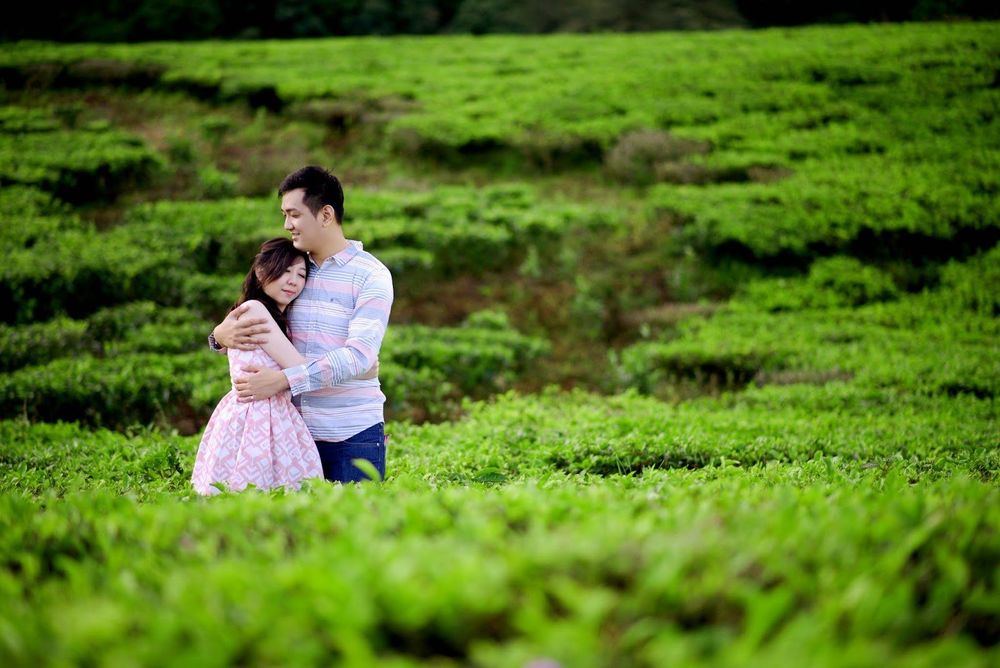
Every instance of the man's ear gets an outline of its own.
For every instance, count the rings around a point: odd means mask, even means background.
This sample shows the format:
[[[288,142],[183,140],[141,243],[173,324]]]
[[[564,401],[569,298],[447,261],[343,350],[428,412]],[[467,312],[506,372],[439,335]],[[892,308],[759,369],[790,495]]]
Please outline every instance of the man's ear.
[[[336,223],[336,215],[331,205],[328,204],[323,206],[320,213],[322,218],[322,225],[325,227],[329,226],[332,223]]]

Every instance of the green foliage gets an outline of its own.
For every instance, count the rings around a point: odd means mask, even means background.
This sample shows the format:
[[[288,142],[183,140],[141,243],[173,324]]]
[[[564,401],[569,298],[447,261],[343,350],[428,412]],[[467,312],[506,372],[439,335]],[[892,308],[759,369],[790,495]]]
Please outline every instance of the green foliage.
[[[624,382],[646,392],[670,394],[672,381],[688,378],[726,388],[741,387],[754,379],[759,383],[822,383],[844,379],[863,387],[892,388],[902,392],[936,395],[970,394],[991,399],[1000,393],[1000,354],[995,343],[1000,330],[995,314],[996,275],[992,269],[997,253],[996,248],[966,264],[953,263],[943,270],[944,279],[938,288],[892,301],[852,308],[848,305],[892,295],[886,275],[839,258],[817,266],[805,280],[768,280],[748,286],[743,299],[735,299],[730,307],[709,317],[696,317],[682,322],[673,340],[639,343],[623,351],[620,364]]]
[[[231,388],[224,356],[208,354],[206,338],[213,325],[189,310],[158,307],[147,301],[101,310],[83,322],[65,319],[17,327],[0,327],[0,351],[6,373],[0,374],[0,417],[22,416],[41,421],[76,420],[92,425],[120,428],[153,422],[163,425],[182,417],[206,420],[220,398]],[[506,390],[529,365],[549,350],[546,341],[520,334],[498,313],[485,313],[472,318],[460,328],[436,328],[400,325],[392,327],[381,352],[380,369],[390,415],[397,419],[440,419],[455,414],[462,395],[483,397]]]
[[[21,324],[65,314],[82,318],[103,306],[143,299],[192,308],[210,317],[220,317],[238,296],[240,281],[233,275],[245,273],[261,243],[283,233],[275,200],[238,198],[209,202],[157,202],[129,209],[122,224],[98,233],[64,211],[63,205],[29,189],[16,189],[0,197],[0,221],[14,249],[0,272],[0,319]],[[610,228],[617,218],[610,212],[596,218],[586,207],[544,200],[528,186],[495,186],[486,188],[446,187],[415,194],[358,191],[352,196],[345,232],[374,249],[401,281],[429,280],[504,270],[520,263],[527,252],[553,254],[570,235]],[[25,210],[41,216],[41,225],[26,233],[18,223]],[[34,246],[44,241],[44,252]]]
[[[178,274],[176,261],[159,240],[149,237],[140,244],[120,233],[101,234],[85,228],[75,229],[68,229],[43,240],[44,247],[15,250],[9,254],[0,270],[0,317],[8,323],[24,323],[43,320],[59,315],[84,317],[103,307],[135,300],[168,301],[182,280]],[[3,212],[4,223],[15,221],[13,212]]]
[[[110,357],[121,353],[136,352],[183,353],[203,348],[212,324],[186,309],[160,307],[151,302],[143,301],[102,309],[84,320],[77,320],[61,317],[50,321],[18,326],[0,325],[0,371],[8,372],[25,366],[42,365],[56,358],[88,354],[100,357]]]
[[[207,346],[204,352],[169,356],[150,353],[124,353],[105,358],[86,356],[58,359],[39,366],[28,367],[0,376],[0,414],[6,417],[20,416],[39,421],[75,420],[90,425],[116,428],[153,423],[165,425],[189,404],[198,388],[211,384],[215,398],[220,398],[229,388],[224,356],[209,354]],[[206,417],[214,405],[190,406]]]
[[[546,201],[528,186],[493,186],[480,189],[461,187],[440,187],[424,193],[403,193],[387,191],[354,190],[346,211],[345,233],[378,250],[378,255],[395,272],[404,274],[419,269],[433,269],[436,275],[476,274],[501,268],[517,261],[529,245],[548,250],[568,234],[594,225],[586,208],[563,203]],[[261,242],[281,234],[278,204],[273,198],[224,200],[219,202],[162,202],[140,206],[129,213],[121,232],[156,236],[184,248],[202,273],[236,273],[245,270]]]
[[[91,125],[78,130],[61,129],[55,120],[38,110],[4,107],[0,112],[0,184],[20,184],[39,187],[54,193],[64,200],[77,202],[94,200],[113,196],[130,186],[144,182],[161,166],[161,159],[139,139],[104,125]]]
[[[768,311],[793,311],[812,308],[853,307],[875,302],[892,300],[900,295],[891,276],[875,267],[866,265],[851,257],[834,257],[815,261],[805,279],[781,279],[761,280],[749,283],[740,299],[741,303],[752,304]]]
[[[846,164],[826,158],[802,165],[794,177],[778,183],[744,185],[726,184],[709,188],[660,186],[651,196],[651,207],[675,213],[685,223],[679,240],[708,254],[754,260],[800,260],[839,252],[883,259],[897,257],[939,259],[988,247],[997,240],[997,199],[993,194],[1000,191],[1000,182],[994,178],[1000,161],[1000,149],[986,153],[965,155],[956,143],[951,154],[929,157],[927,161],[893,161],[887,158],[853,159]],[[942,180],[953,185],[941,187]]]
[[[423,425],[404,428],[402,437],[393,441],[399,469],[439,481],[469,481],[483,469],[494,468],[508,476],[533,478],[559,471],[600,475],[639,475],[658,469],[683,470],[731,466],[750,467],[778,463],[795,464],[832,458],[837,466],[873,468],[902,464],[913,477],[945,475],[954,467],[993,478],[992,465],[999,453],[990,431],[994,418],[989,400],[967,395],[940,398],[908,394],[889,388],[863,388],[843,382],[823,385],[767,386],[717,398],[703,398],[672,405],[634,394],[609,397],[551,392],[541,396],[504,395],[487,404],[467,404],[468,418],[454,425]]]
[[[41,190],[31,187],[16,185],[5,185],[0,190],[0,238],[7,252],[32,249],[39,245],[43,248],[62,233],[77,231],[90,231],[92,227],[73,214],[65,204]]]
[[[481,397],[508,389],[513,381],[529,364],[549,351],[549,345],[543,340],[522,335],[494,313],[476,317],[458,328],[434,328],[416,325],[392,327],[387,332],[384,348],[386,357],[395,363],[412,369],[429,368],[439,372],[451,380],[464,395]]]
[[[630,182],[667,181],[653,187],[648,204],[653,211],[669,212],[686,223],[678,241],[704,254],[804,265],[816,257],[842,253],[862,257],[920,257],[938,261],[992,247],[998,239],[1000,152],[995,111],[998,100],[989,45],[996,41],[996,24],[825,26],[793,31],[581,36],[397,39],[388,60],[378,40],[336,40],[282,45],[280,57],[262,44],[15,45],[0,57],[0,65],[14,68],[91,58],[120,63],[157,63],[166,69],[159,86],[253,96],[267,90],[281,103],[298,105],[319,100],[352,107],[355,122],[375,125],[374,137],[384,137],[410,161],[422,158],[459,166],[482,163],[518,170],[528,165],[547,171],[606,163],[611,173]],[[507,245],[503,227],[463,233],[476,261]],[[36,143],[55,131],[4,135],[32,154],[30,166],[67,158]],[[427,246],[443,269],[435,244],[453,239],[429,211]],[[203,173],[204,193],[217,198],[230,190],[222,172]],[[427,256],[391,248],[403,268],[424,266]],[[10,127],[43,128],[48,121],[17,111]],[[210,116],[201,124],[210,137],[219,137],[229,129],[221,117]],[[70,134],[115,143],[115,132]]]
[[[988,660],[996,613],[993,567],[1000,553],[997,489],[974,468],[997,460],[969,422],[988,419],[989,407],[968,397],[953,400],[946,423],[938,423],[919,405],[888,404],[874,423],[862,403],[840,404],[844,417],[817,424],[790,416],[836,399],[838,393],[820,389],[796,401],[766,389],[729,403],[710,400],[672,409],[646,398],[551,395],[475,405],[463,423],[397,429],[392,438],[395,465],[383,486],[310,484],[304,494],[248,493],[193,500],[186,485],[198,439],[83,431],[74,426],[0,423],[4,448],[0,503],[0,586],[8,595],[0,620],[8,630],[1,650],[7,662],[92,661],[125,654],[140,661],[166,655],[231,661],[370,664],[374,662],[517,665],[539,656],[577,665],[660,665],[680,655],[694,665],[728,664],[748,655],[779,663],[826,656],[830,666],[842,660],[845,643],[864,661],[923,656],[969,665]],[[641,476],[590,476],[542,471],[569,460],[594,471],[607,449],[618,449],[620,465],[644,448],[670,470],[646,469]],[[514,476],[501,486],[443,480],[451,472],[499,476],[490,459]],[[896,442],[883,443],[885,431],[910,424]],[[796,459],[778,464],[772,452]]]
[[[307,483],[302,493],[248,491],[202,500],[189,488],[200,428],[230,384],[224,356],[208,353],[204,336],[230,304],[258,243],[281,233],[275,198],[141,203],[99,232],[38,184],[0,188],[0,233],[7,251],[0,281],[0,596],[0,663],[12,665],[196,664],[495,665],[992,665],[997,662],[1000,531],[996,397],[1000,388],[1000,250],[997,241],[996,24],[856,27],[746,33],[392,41],[346,40],[283,44],[13,45],[0,56],[0,73],[95,82],[144,76],[206,97],[242,97],[342,119],[343,140],[374,123],[369,139],[448,164],[534,165],[547,170],[601,164],[638,188],[613,192],[574,180],[575,203],[552,197],[549,186],[439,186],[420,192],[350,189],[345,229],[391,267],[399,284],[479,307],[485,298],[522,294],[558,315],[536,324],[510,301],[451,327],[391,324],[380,361],[390,437],[387,478],[381,486]],[[550,349],[583,368],[608,341],[625,344],[603,385],[635,388],[613,397],[553,389],[531,397],[504,391],[546,365]],[[13,137],[115,135],[110,127],[88,125],[71,103],[52,113],[0,107],[0,133]],[[222,149],[237,126],[212,113],[195,126]],[[175,141],[171,159],[197,179],[197,155]],[[678,294],[722,296],[738,286],[728,304],[675,304]],[[204,194],[224,195],[230,185],[221,171],[203,173]],[[549,341],[515,330],[510,316],[550,332]]]

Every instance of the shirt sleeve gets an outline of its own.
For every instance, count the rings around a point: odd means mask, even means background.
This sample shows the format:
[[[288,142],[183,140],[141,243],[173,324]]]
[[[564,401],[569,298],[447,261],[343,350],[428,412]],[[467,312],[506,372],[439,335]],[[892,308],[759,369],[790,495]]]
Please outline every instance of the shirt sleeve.
[[[382,269],[370,274],[360,292],[348,328],[348,335],[344,346],[332,350],[320,357],[295,367],[284,369],[292,395],[296,395],[325,388],[333,387],[365,373],[374,363],[378,356],[388,323],[393,297],[392,280],[388,270]]]

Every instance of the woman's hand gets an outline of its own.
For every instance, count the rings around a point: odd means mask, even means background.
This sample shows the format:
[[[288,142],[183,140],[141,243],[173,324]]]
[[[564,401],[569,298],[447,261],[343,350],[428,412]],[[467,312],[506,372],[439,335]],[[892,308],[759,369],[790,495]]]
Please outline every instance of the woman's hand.
[[[270,332],[266,319],[239,318],[249,309],[249,304],[242,304],[227,315],[223,322],[216,326],[213,332],[216,342],[223,347],[244,350],[254,350],[269,340],[264,335]]]
[[[377,357],[375,361],[371,368],[363,374],[357,377],[359,379],[374,379],[378,377],[379,369],[379,361]]]

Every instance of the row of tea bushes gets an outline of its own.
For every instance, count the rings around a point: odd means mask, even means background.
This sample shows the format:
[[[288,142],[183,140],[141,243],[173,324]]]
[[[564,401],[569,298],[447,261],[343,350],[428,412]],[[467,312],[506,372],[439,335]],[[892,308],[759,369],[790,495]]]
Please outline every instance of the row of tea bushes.
[[[389,478],[415,478],[433,486],[545,478],[560,473],[598,476],[645,475],[661,468],[673,472],[739,467],[815,464],[825,471],[852,480],[863,471],[896,469],[913,481],[928,480],[961,472],[988,481],[995,480],[1000,454],[995,438],[995,411],[990,400],[968,395],[933,397],[843,383],[768,386],[715,398],[708,397],[671,405],[633,393],[609,396],[551,391],[527,397],[508,392],[485,402],[466,402],[462,420],[437,424],[388,420],[392,454]],[[97,480],[117,493],[144,496],[160,491],[186,493],[199,436],[177,438],[140,426],[114,433],[84,425],[33,423],[18,419],[0,422],[5,468],[3,492],[60,496],[87,485],[74,480]],[[395,372],[387,374],[397,394],[400,385]],[[140,487],[161,474],[163,478],[147,490]]]
[[[276,49],[264,44],[208,43],[120,45],[17,44],[0,55],[0,69],[115,63],[124,75],[140,63],[165,70],[150,86],[180,88],[225,99],[256,91],[264,106],[300,108],[341,128],[367,123],[384,127],[394,147],[405,155],[465,163],[498,155],[519,157],[547,169],[600,162],[636,129],[667,130],[681,138],[704,139],[742,167],[784,165],[810,155],[855,155],[881,152],[888,143],[930,147],[942,136],[957,137],[980,133],[988,137],[996,102],[991,45],[995,44],[995,23],[847,26],[705,34],[509,36],[394,39],[390,50],[377,40],[340,39],[306,43],[289,42]],[[676,163],[669,151],[650,159]],[[666,178],[677,176],[677,169],[665,169]]]
[[[140,300],[191,308],[209,317],[217,317],[234,298],[240,281],[262,241],[285,234],[275,198],[225,200],[210,202],[157,202],[130,209],[122,224],[100,233],[40,191],[20,188],[0,197],[0,228],[12,249],[0,272],[0,320],[15,324],[44,320],[63,314],[81,318],[105,306]],[[561,240],[611,227],[619,218],[610,211],[599,214],[578,205],[548,201],[529,186],[495,186],[486,188],[442,187],[423,193],[371,192],[360,190],[351,193],[345,230],[349,237],[361,239],[397,276],[402,290],[409,283],[517,269],[526,258],[556,254]],[[41,221],[37,231],[22,231],[21,219],[38,215]]]
[[[93,231],[93,226],[72,213],[70,207],[50,194],[35,187],[5,184],[0,189],[0,239],[7,253],[31,249],[37,246],[40,251],[50,242],[66,232]]]
[[[394,273],[409,276],[412,270],[423,270],[424,277],[446,277],[462,274],[476,274],[518,265],[529,247],[545,253],[554,249],[557,242],[572,233],[590,232],[616,224],[618,218],[609,210],[598,213],[579,205],[547,199],[527,185],[496,185],[479,188],[460,186],[440,186],[425,192],[370,191],[359,189],[349,190],[345,205],[345,234],[373,249]],[[117,233],[130,237],[152,236],[174,247],[192,267],[203,273],[242,273],[262,241],[284,234],[278,200],[273,197],[202,202],[155,202],[131,209]]]
[[[162,159],[139,138],[115,129],[105,122],[94,122],[79,128],[67,128],[48,112],[12,106],[0,107],[0,185],[17,184],[37,187],[53,193],[65,201],[88,202],[111,198],[133,186],[146,182],[162,165]]]
[[[165,424],[184,419],[194,421],[185,428],[200,428],[230,386],[226,357],[208,352],[206,338],[213,324],[184,309],[161,309],[146,301],[100,311],[85,321],[66,319],[18,327],[0,326],[0,350],[8,373],[0,374],[0,416],[20,416],[43,421],[70,420],[118,428],[147,423]],[[391,327],[383,347],[380,373],[390,415],[396,418],[439,419],[456,413],[461,396],[485,396],[506,390],[529,365],[548,352],[548,344],[542,339],[525,336],[513,329],[502,314],[482,312],[459,327],[439,328],[400,325]]]
[[[795,175],[778,183],[728,184],[712,186],[656,186],[650,193],[649,205],[653,210],[672,213],[682,225],[678,241],[708,255],[771,263],[807,264],[814,257],[840,253],[882,260],[937,261],[986,249],[1000,240],[1000,196],[1000,145],[969,133],[955,139],[948,156],[894,158],[879,156],[842,161],[826,156],[798,167]],[[977,143],[977,149],[966,150],[970,141]]]
[[[598,159],[622,134],[638,128],[669,128],[684,135],[699,127],[745,125],[759,115],[793,113],[784,124],[755,133],[765,142],[781,141],[788,131],[826,119],[854,121],[854,110],[872,109],[881,115],[857,119],[876,134],[893,133],[928,134],[933,118],[920,117],[908,128],[894,117],[916,107],[963,110],[967,100],[990,92],[993,74],[991,44],[996,43],[996,23],[818,26],[793,30],[641,35],[584,35],[393,38],[390,48],[378,40],[344,39],[276,44],[203,43],[112,45],[17,44],[0,56],[0,67],[19,68],[48,63],[109,62],[157,64],[167,69],[155,85],[226,97],[243,90],[265,92],[280,105],[326,100],[333,121],[348,126],[367,122],[384,123],[399,150],[426,147],[468,161],[497,150],[512,149],[527,155]]]
[[[968,394],[989,399],[1000,395],[1000,352],[996,344],[998,334],[998,248],[964,263],[952,262],[941,271],[938,287],[899,297],[892,281],[882,272],[842,258],[816,264],[808,277],[796,279],[768,279],[748,285],[726,308],[708,317],[695,317],[682,322],[671,338],[635,344],[621,352],[620,367],[624,382],[645,392],[670,395],[679,380],[708,381],[724,388],[742,387],[749,383],[823,383],[845,379],[865,387],[894,388],[899,392],[934,395]]]
[[[134,352],[177,353],[189,352],[203,346],[213,324],[188,309],[160,307],[149,301],[139,301],[100,310],[83,320],[61,317],[48,321],[18,326],[0,325],[0,371],[7,372],[23,367],[44,364],[56,358],[91,354],[105,357]]]
[[[579,666],[657,666],[676,661],[703,666],[746,662],[842,665],[846,651],[856,663],[987,665],[996,657],[996,562],[1000,555],[1000,499],[995,485],[926,453],[939,466],[927,474],[902,457],[871,467],[834,456],[790,464],[720,465],[603,478],[557,473],[505,483],[428,484],[422,464],[409,454],[454,450],[446,424],[398,435],[407,451],[391,451],[395,470],[384,485],[310,485],[303,494],[253,493],[194,500],[187,481],[197,439],[81,431],[69,425],[27,427],[20,423],[0,423],[4,441],[21,444],[6,451],[0,482],[0,587],[6,603],[0,611],[0,658],[7,664],[114,662],[125,659],[154,664],[164,657],[210,665],[248,663],[443,665],[521,666],[541,660]],[[467,422],[503,452],[485,409]],[[507,416],[538,415],[528,398],[500,404]],[[603,440],[611,448],[628,435],[611,431]],[[578,440],[578,425],[563,424],[564,438]],[[562,401],[545,409],[566,415]]]
[[[602,475],[634,475],[656,469],[680,470],[722,466],[749,467],[777,462],[800,463],[811,460],[830,460],[837,466],[885,467],[900,464],[914,477],[945,475],[954,468],[993,479],[1000,455],[995,438],[995,413],[990,400],[968,395],[932,397],[839,382],[820,385],[766,386],[716,398],[706,397],[671,405],[633,393],[609,397],[581,393],[565,394],[557,392],[521,397],[511,394],[468,406],[468,417],[452,426],[432,425],[393,426],[396,457],[401,457],[403,470],[439,481],[474,481],[489,473],[505,478],[544,476],[556,471]]]

